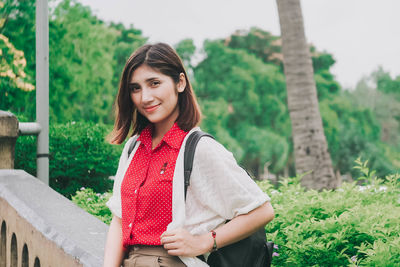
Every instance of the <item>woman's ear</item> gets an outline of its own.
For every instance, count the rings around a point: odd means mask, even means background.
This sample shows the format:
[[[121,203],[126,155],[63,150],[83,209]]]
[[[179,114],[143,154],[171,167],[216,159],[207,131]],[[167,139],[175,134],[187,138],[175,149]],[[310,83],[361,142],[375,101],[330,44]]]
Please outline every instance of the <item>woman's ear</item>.
[[[177,89],[178,93],[182,93],[185,90],[186,86],[186,78],[184,73],[180,73],[179,77],[179,81],[177,85]]]

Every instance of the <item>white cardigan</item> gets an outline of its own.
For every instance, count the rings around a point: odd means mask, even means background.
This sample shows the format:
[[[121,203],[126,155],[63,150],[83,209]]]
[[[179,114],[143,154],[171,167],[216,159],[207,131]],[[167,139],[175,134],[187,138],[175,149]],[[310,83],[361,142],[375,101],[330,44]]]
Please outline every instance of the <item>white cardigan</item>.
[[[198,235],[206,233],[238,215],[250,212],[271,199],[264,193],[237,163],[232,154],[214,139],[206,137],[201,138],[197,146],[194,157],[193,168],[185,202],[184,197],[184,171],[183,160],[186,140],[192,132],[201,129],[197,126],[186,136],[180,149],[177,159],[173,178],[172,221],[168,226],[168,230],[180,228],[184,228],[194,235]],[[106,204],[115,216],[122,217],[120,192],[122,180],[129,165],[137,149],[137,144],[128,159],[128,149],[134,138],[130,138],[125,145],[120,160],[114,183],[113,195]],[[179,257],[189,267],[209,266],[196,257]]]

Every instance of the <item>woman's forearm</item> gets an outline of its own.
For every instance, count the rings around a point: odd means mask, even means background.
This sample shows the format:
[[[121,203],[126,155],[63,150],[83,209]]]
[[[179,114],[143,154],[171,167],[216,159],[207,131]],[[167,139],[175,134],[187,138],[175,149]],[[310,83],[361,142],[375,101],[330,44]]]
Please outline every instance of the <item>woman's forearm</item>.
[[[120,267],[122,263],[124,252],[122,241],[122,234],[121,219],[115,215],[112,220],[108,231],[107,238],[104,255],[104,267]]]
[[[252,211],[247,214],[241,215],[236,217],[227,223],[214,230],[216,233],[216,239],[217,247],[220,248],[236,242],[242,239],[247,237],[258,230],[260,228],[264,226],[274,218],[274,211],[269,201]],[[209,251],[212,249],[214,242],[213,238],[210,232],[202,236],[207,242]]]

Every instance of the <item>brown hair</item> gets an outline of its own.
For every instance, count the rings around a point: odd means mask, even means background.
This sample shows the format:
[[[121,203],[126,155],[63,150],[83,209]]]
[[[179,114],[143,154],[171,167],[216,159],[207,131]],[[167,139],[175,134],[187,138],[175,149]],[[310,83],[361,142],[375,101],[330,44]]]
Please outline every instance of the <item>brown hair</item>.
[[[179,115],[177,119],[178,126],[184,131],[188,131],[200,123],[201,117],[201,112],[191,85],[181,59],[172,47],[164,43],[158,43],[153,45],[147,44],[136,50],[128,59],[122,73],[118,94],[116,98],[115,111],[116,118],[113,130],[109,137],[111,143],[120,144],[126,139],[132,126],[132,132],[131,136],[139,133],[150,123],[137,109],[131,100],[130,93],[128,86],[132,75],[135,70],[142,65],[146,65],[172,78],[175,83],[179,83],[180,73],[185,74],[186,84],[184,91],[178,94]]]

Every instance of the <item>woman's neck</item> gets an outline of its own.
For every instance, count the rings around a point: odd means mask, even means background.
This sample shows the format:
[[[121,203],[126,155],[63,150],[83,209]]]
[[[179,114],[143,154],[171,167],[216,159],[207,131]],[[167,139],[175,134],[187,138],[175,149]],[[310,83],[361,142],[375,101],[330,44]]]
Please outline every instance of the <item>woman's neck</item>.
[[[171,120],[154,124],[154,129],[152,137],[152,149],[153,149],[159,144],[166,133],[171,129],[175,122],[178,116],[173,116],[175,117]]]
[[[163,137],[171,128],[173,126],[179,115],[179,110],[177,106],[176,108],[172,114],[170,114],[169,118],[162,121],[154,124],[154,129],[152,139],[157,139],[161,140]]]
[[[161,140],[166,133],[170,130],[174,123],[174,121],[162,125],[158,124],[154,125],[154,129],[152,139],[159,139]]]

